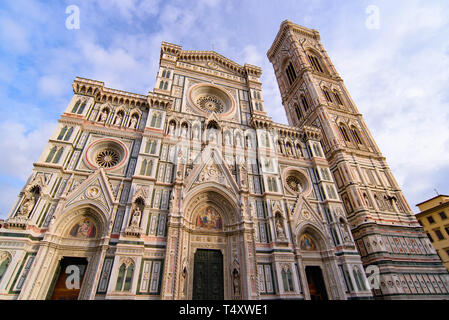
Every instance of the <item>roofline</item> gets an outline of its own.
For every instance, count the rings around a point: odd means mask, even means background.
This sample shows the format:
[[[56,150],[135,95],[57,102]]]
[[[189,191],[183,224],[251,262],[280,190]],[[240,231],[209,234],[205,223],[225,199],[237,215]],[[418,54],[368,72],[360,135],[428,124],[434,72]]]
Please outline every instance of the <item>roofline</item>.
[[[430,199],[424,201],[415,205],[416,206],[418,206],[425,203],[433,200],[439,197],[449,197],[449,195],[438,195]]]
[[[280,44],[284,40],[284,36],[288,29],[292,30],[296,32],[315,39],[319,41],[321,40],[320,34],[317,30],[308,28],[294,23],[288,19],[281,22],[280,29],[277,34],[270,48],[267,52],[267,56],[271,61],[270,57],[275,54]]]

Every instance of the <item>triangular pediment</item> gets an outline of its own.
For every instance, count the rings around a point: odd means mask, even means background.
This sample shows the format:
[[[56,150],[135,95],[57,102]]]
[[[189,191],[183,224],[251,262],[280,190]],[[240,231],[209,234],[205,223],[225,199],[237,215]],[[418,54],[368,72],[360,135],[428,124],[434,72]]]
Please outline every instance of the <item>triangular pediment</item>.
[[[304,196],[299,196],[296,201],[293,214],[293,220],[296,225],[304,221],[308,222],[322,226],[324,222],[322,218]]]
[[[200,153],[194,161],[196,164],[186,181],[186,191],[187,191],[199,185],[206,183],[216,183],[230,190],[235,194],[239,194],[239,187],[232,174],[229,168],[222,157],[219,151],[216,147],[209,145]]]
[[[183,51],[178,58],[178,62],[183,62],[214,71],[223,72],[239,76],[244,76],[245,73],[244,68],[237,63],[213,51]]]
[[[66,198],[64,209],[75,206],[79,204],[81,205],[86,203],[90,203],[95,205],[99,208],[106,214],[110,214],[112,208],[115,200],[109,181],[103,169],[99,169],[69,193]]]

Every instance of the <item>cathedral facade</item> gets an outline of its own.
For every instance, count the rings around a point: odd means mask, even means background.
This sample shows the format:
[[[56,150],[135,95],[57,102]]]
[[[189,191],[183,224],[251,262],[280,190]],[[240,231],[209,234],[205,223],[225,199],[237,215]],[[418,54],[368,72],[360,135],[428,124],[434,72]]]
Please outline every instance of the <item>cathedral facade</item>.
[[[285,21],[267,55],[274,67],[289,125],[275,123],[267,114],[263,98],[260,68],[249,64],[240,65],[213,51],[187,51],[174,44],[162,42],[159,69],[154,90],[145,96],[108,88],[101,82],[77,77],[73,84],[74,94],[27,181],[0,230],[0,299],[314,299],[429,299],[448,298],[448,274],[408,205],[386,162],[321,43],[318,32]]]

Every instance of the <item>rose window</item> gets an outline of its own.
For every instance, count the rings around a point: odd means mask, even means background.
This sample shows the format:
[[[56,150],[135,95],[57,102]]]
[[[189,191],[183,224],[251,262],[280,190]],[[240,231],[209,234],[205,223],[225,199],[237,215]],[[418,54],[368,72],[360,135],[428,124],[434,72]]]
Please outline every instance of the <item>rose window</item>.
[[[295,176],[288,176],[286,180],[289,187],[293,190],[297,192],[300,192],[301,187],[301,183],[299,179]]]
[[[114,150],[110,149],[106,149],[106,150],[101,151],[97,154],[96,159],[96,163],[101,167],[106,168],[110,168],[115,166],[119,163],[120,159],[120,155]]]
[[[213,84],[203,83],[195,84],[190,88],[187,96],[189,105],[196,112],[204,116],[211,113],[226,117],[231,115],[235,110],[235,101],[232,95],[232,91],[227,91],[224,87],[220,87]]]
[[[94,169],[103,168],[106,170],[115,170],[123,166],[123,165],[128,158],[128,149],[126,145],[119,141],[114,139],[108,138],[99,139],[93,142],[87,147],[84,158],[85,163],[89,168]]]
[[[311,183],[308,178],[306,173],[292,167],[287,169],[283,176],[283,183],[286,189],[290,192],[294,194],[302,194],[307,195],[311,190]]]
[[[224,109],[223,105],[216,97],[212,96],[205,96],[198,98],[197,103],[197,105],[203,110],[210,113],[214,112],[217,113],[222,113]]]

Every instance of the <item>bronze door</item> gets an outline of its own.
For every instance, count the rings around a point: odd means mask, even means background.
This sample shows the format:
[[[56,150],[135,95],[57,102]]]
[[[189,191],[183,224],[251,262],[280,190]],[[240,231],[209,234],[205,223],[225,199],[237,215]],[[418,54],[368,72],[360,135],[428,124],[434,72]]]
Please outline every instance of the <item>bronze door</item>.
[[[198,249],[195,254],[194,263],[193,292],[193,300],[224,300],[223,274],[223,258],[222,253],[218,250],[208,250]]]
[[[80,290],[88,263],[86,258],[78,258],[64,257],[61,261],[55,274],[53,285],[53,288],[51,296],[51,300],[77,300],[79,296]],[[73,284],[74,275],[73,268],[67,268],[73,266],[79,270],[79,284],[78,288],[68,288],[66,282]],[[66,279],[71,276],[73,277],[70,279]]]

